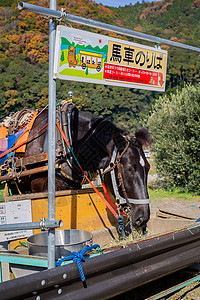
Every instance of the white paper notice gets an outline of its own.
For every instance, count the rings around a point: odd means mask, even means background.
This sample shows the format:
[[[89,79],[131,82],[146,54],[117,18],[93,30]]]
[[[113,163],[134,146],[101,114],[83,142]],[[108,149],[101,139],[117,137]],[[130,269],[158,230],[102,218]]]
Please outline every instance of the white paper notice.
[[[0,204],[0,225],[9,224],[32,222],[32,221],[31,200],[25,200],[21,201],[15,201],[11,202],[3,203]],[[16,230],[18,231],[14,231],[0,232],[0,242],[13,240],[27,237],[33,234],[33,230]]]

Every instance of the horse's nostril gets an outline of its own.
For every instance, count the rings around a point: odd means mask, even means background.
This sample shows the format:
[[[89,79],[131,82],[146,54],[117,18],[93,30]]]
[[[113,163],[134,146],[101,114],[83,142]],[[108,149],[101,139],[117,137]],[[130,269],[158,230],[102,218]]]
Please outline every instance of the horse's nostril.
[[[139,218],[135,221],[135,225],[138,227],[140,227],[143,222],[143,218],[141,217]]]

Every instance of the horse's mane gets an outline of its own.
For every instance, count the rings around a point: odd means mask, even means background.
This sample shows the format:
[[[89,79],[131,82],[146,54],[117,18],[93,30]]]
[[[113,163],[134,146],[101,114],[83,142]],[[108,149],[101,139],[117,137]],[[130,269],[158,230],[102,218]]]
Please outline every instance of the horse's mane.
[[[142,146],[148,146],[152,144],[152,139],[148,130],[148,128],[143,128],[139,130],[136,130],[135,135],[135,137],[139,142]]]

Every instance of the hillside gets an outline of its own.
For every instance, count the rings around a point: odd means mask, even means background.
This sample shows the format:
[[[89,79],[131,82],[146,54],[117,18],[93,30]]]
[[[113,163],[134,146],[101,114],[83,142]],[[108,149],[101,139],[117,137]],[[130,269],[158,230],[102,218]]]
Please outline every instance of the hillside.
[[[0,107],[0,119],[12,112],[19,110],[24,106],[34,108],[44,107],[48,102],[48,20],[41,16],[28,12],[17,10],[17,0],[0,0],[0,22],[1,26],[0,59],[0,78],[1,82],[0,93],[1,98]],[[131,29],[167,39],[184,43],[200,48],[200,0],[165,0],[150,3],[144,2],[117,8],[105,7],[97,4],[91,0],[58,0],[58,9],[64,7],[68,13],[77,15]],[[132,89],[63,81],[57,81],[57,97],[60,101],[67,98],[67,91],[74,90],[73,100],[79,108],[87,110],[93,113],[100,114],[115,122],[119,126],[131,131],[138,126],[139,121],[146,117],[150,110],[155,98],[159,96],[159,93]],[[167,94],[183,86],[185,82],[194,84],[200,80],[200,58],[199,54],[160,45],[169,51],[167,75]],[[73,27],[85,29],[98,33],[108,34],[119,38],[117,34],[105,32],[73,24]],[[49,1],[43,0],[38,1],[34,0],[32,4],[49,7]],[[154,46],[153,44],[136,39],[129,40]],[[124,39],[128,37],[119,37]]]

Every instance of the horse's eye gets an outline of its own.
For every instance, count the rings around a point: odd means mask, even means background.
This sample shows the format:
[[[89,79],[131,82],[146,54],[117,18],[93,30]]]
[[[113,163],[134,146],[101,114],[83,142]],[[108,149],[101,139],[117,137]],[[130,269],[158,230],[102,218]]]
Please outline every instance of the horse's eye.
[[[132,174],[135,170],[134,166],[127,166],[129,167],[125,167],[124,170],[126,173],[131,174]]]

